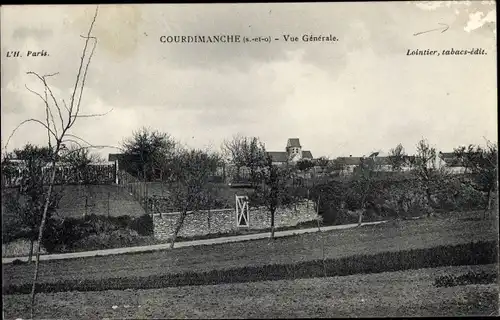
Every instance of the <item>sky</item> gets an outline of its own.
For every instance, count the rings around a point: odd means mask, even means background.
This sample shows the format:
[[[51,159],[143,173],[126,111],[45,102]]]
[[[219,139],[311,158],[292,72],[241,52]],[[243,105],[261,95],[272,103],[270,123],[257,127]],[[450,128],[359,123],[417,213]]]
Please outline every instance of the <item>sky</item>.
[[[310,150],[314,157],[362,156],[378,150],[383,155],[400,142],[411,155],[419,139],[425,138],[440,151],[447,152],[460,145],[484,144],[486,139],[497,142],[496,27],[496,11],[493,1],[434,1],[416,2],[245,4],[177,4],[101,5],[92,35],[99,40],[90,66],[81,106],[81,114],[108,114],[100,117],[79,118],[70,132],[95,145],[117,147],[138,128],[147,127],[165,132],[189,147],[218,150],[223,140],[238,134],[259,137],[269,151],[284,151],[288,138],[299,138],[304,150]],[[57,99],[68,101],[74,85],[86,34],[95,11],[95,6],[71,5],[41,6],[1,6],[1,121],[2,151],[21,147],[27,143],[47,144],[46,129],[33,122],[23,125],[5,145],[13,129],[24,119],[45,119],[44,102],[25,87],[43,94],[43,85],[29,71],[45,74],[59,73],[48,81]],[[243,37],[272,37],[271,43],[161,43],[159,37],[173,35],[213,35],[231,34]],[[465,56],[407,56],[407,50],[451,50],[481,48],[487,55]],[[310,35],[337,36],[338,42],[284,42],[283,35],[301,36]],[[48,52],[48,56],[26,57],[27,50]],[[95,150],[103,155],[119,152],[115,147]],[[6,58],[7,51],[18,51],[24,56]],[[417,32],[442,28],[415,36]]]

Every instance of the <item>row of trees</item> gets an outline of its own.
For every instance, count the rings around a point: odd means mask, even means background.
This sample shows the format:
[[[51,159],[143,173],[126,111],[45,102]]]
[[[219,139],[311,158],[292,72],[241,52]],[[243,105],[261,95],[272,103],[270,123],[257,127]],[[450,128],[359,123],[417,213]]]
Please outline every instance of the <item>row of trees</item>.
[[[173,246],[188,211],[195,211],[205,209],[211,206],[217,197],[218,188],[214,187],[211,182],[214,175],[229,162],[237,168],[238,175],[241,168],[246,168],[249,173],[249,182],[253,191],[250,195],[251,204],[268,207],[271,217],[271,236],[274,237],[274,216],[278,207],[284,205],[290,205],[298,199],[296,189],[292,183],[293,171],[291,167],[279,167],[274,165],[263,144],[258,138],[237,136],[224,142],[221,153],[204,150],[186,148],[176,141],[168,134],[146,128],[142,128],[124,141],[123,146],[126,155],[131,156],[140,154],[139,161],[128,167],[134,167],[136,172],[141,178],[146,180],[155,175],[155,170],[161,173],[155,177],[164,184],[169,191],[172,204],[181,214],[176,226],[172,242]]]
[[[274,165],[263,144],[257,137],[246,137],[237,135],[223,142],[220,154],[213,153],[213,167],[221,166],[225,163],[231,163],[235,168],[238,176],[243,167],[248,173],[248,182],[255,191],[250,198],[253,203],[266,206],[271,214],[272,230],[274,229],[274,215],[278,206],[292,204],[296,201],[301,190],[296,184],[297,172],[306,172],[316,165],[341,169],[342,165],[323,157],[314,161],[303,160],[293,165]],[[471,187],[486,194],[488,198],[488,204],[485,210],[491,210],[492,196],[496,190],[497,160],[497,146],[488,142],[486,147],[476,146],[460,147],[455,149],[454,156],[465,168],[465,174],[452,176],[446,167],[436,165],[437,153],[435,148],[430,145],[425,138],[417,142],[415,155],[409,156],[401,144],[390,150],[388,160],[393,172],[400,172],[409,167],[409,176],[419,182],[420,187],[425,193],[429,209],[435,207],[434,195],[442,191],[450,180],[456,179],[460,183]],[[173,181],[179,180],[171,164],[179,164],[183,161],[158,161],[153,159],[167,159],[174,160],[176,152],[174,146],[179,145],[172,141],[169,135],[143,129],[134,134],[124,145],[130,153],[138,153],[139,147],[149,140],[149,145],[140,151],[148,150],[151,161],[143,166],[162,168],[163,172],[169,172]],[[370,157],[362,158],[354,174],[347,179],[355,180],[361,191],[360,202],[361,213],[365,210],[367,195],[373,191],[373,180],[379,177],[377,157],[378,153],[373,153]],[[199,201],[200,206],[188,210],[198,210],[207,204]],[[169,150],[167,154],[162,153],[168,146]],[[202,163],[195,166],[204,167]],[[183,184],[190,185],[189,180]],[[185,198],[186,193],[179,198]],[[431,209],[428,214],[433,214]],[[362,217],[358,220],[361,224]]]
[[[136,155],[142,161],[133,161],[131,165],[142,179],[149,181],[159,172],[160,181],[169,189],[171,205],[182,213],[175,230],[172,247],[184,222],[187,212],[209,208],[217,202],[218,189],[211,184],[211,179],[223,164],[229,162],[235,165],[238,171],[244,167],[249,171],[249,183],[254,191],[250,196],[250,203],[267,207],[271,216],[271,234],[274,235],[274,219],[276,210],[280,206],[293,204],[308,193],[297,182],[297,172],[309,170],[315,164],[309,161],[300,161],[295,165],[275,166],[264,145],[258,138],[236,136],[224,142],[221,153],[186,148],[176,141],[168,134],[146,128],[142,128],[123,141],[122,147],[126,155]],[[41,172],[43,166],[52,159],[52,150],[47,147],[39,147],[27,144],[23,149],[16,150],[2,159],[2,172],[11,170],[9,160],[13,158],[25,160],[26,169],[15,197],[6,197],[6,209],[16,212],[33,246],[43,215],[46,191]],[[409,158],[401,144],[390,151],[389,159],[397,172],[404,166],[410,166],[412,176],[419,180],[431,209],[433,202],[433,195],[445,184],[444,180],[454,178],[442,168],[435,167],[436,151],[424,138],[417,145],[416,155]],[[472,187],[476,190],[487,194],[488,204],[485,210],[490,210],[493,197],[496,190],[497,150],[495,145],[489,143],[486,148],[478,146],[459,147],[455,149],[455,156],[463,165],[469,173],[455,177],[462,183]],[[350,179],[355,180],[361,191],[360,208],[365,210],[367,197],[377,176],[375,157],[369,157],[361,160],[356,172]],[[102,160],[99,156],[75,145],[71,146],[57,156],[58,161],[67,163],[76,168],[75,172],[85,172],[91,164]],[[49,217],[56,211],[61,194],[53,190],[47,211]],[[83,183],[88,188],[90,183]],[[32,253],[30,249],[30,261]]]

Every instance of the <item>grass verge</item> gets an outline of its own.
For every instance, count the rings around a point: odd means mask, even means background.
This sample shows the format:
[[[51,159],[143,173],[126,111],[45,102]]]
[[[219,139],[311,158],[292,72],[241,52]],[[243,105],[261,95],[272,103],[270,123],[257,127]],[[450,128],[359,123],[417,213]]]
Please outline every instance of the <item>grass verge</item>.
[[[146,277],[119,277],[103,279],[89,279],[79,280],[71,279],[60,281],[41,283],[37,285],[37,292],[92,291],[138,289],[150,289],[180,286],[205,285],[228,283],[236,283],[275,280],[341,276],[368,273],[375,273],[445,266],[474,265],[497,263],[498,257],[498,241],[474,242],[466,244],[440,246],[430,248],[391,252],[383,252],[372,255],[358,255],[335,259],[315,260],[289,264],[271,264],[259,266],[234,268],[223,270],[213,270],[205,272],[187,272],[174,274],[154,275]],[[25,294],[30,292],[31,285],[26,283],[19,285],[9,285],[2,288],[2,294]]]

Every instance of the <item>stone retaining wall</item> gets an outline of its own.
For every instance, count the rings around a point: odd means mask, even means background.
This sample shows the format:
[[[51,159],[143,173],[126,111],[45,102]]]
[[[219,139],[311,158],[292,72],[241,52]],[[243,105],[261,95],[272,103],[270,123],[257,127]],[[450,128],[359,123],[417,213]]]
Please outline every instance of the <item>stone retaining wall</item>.
[[[271,224],[271,214],[263,207],[250,207],[249,216],[249,227],[237,227],[236,212],[234,208],[226,209],[219,209],[191,212],[187,213],[183,226],[179,232],[179,236],[184,237],[191,237],[219,233],[227,233],[236,231],[239,229],[252,229],[257,230],[270,228]],[[301,223],[317,219],[316,209],[315,204],[311,201],[305,201],[289,207],[278,208],[275,214],[275,228],[294,226]],[[171,238],[174,232],[177,223],[180,216],[180,212],[153,214],[154,234],[157,239],[163,240],[167,240]]]

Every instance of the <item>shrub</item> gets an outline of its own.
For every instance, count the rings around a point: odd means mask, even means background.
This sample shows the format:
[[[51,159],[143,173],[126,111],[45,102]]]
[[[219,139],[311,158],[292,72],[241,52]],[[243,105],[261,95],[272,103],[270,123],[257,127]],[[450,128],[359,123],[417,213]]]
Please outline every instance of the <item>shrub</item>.
[[[153,221],[152,217],[148,214],[145,214],[130,221],[129,226],[129,228],[135,231],[140,235],[145,236],[150,236],[154,234],[154,228]]]
[[[30,247],[31,243],[30,240],[26,239],[17,239],[17,240],[4,244],[2,244],[2,257],[11,257],[28,256],[29,254]],[[40,249],[41,254],[45,254],[46,252],[45,248],[42,245]],[[34,242],[34,247],[32,248],[35,248],[37,244],[37,241]]]
[[[366,196],[366,203],[378,216],[400,218],[425,215],[432,210],[439,211],[474,210],[483,209],[486,205],[486,194],[476,190],[469,185],[461,183],[455,176],[443,178],[435,182],[431,189],[433,204],[428,203],[422,182],[410,176],[382,175],[371,180],[370,190]],[[323,215],[326,223],[331,224],[338,224],[347,218],[341,211],[343,201],[345,209],[353,211],[360,209],[360,201],[366,188],[366,182],[348,178],[343,180],[339,179],[320,184],[313,187],[310,194],[312,199],[320,198],[320,204],[319,213]]]
[[[134,219],[128,216],[111,217],[95,215],[90,215],[84,218],[51,219],[44,234],[43,245],[49,253],[58,252],[64,252],[74,249],[84,249],[83,242],[95,243],[91,247],[101,249],[107,247],[101,239],[106,237],[105,235],[98,237],[102,234],[111,234],[114,232],[123,231],[123,234],[136,234],[140,232],[148,235],[148,232],[152,233],[152,220],[150,225],[145,217]],[[103,244],[98,247],[97,243]],[[130,233],[133,229],[135,233]],[[89,246],[88,250],[92,250]]]
[[[459,192],[456,200],[457,204],[456,205],[458,209],[464,210],[468,210],[481,209],[486,207],[487,202],[486,195],[481,192],[476,190],[468,185],[463,185]]]
[[[71,248],[76,251],[87,250],[99,250],[103,249],[116,248],[128,246],[135,244],[139,234],[135,231],[128,229],[121,229],[119,230],[114,230],[110,232],[95,234],[90,235],[72,243]]]

